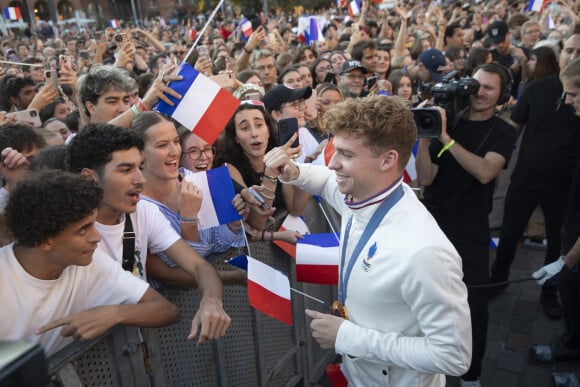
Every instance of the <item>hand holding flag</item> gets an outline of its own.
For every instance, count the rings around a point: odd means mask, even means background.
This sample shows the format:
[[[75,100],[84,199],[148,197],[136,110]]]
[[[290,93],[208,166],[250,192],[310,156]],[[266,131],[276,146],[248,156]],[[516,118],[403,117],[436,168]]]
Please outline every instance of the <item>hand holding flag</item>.
[[[204,227],[208,228],[242,219],[232,204],[235,195],[235,192],[227,166],[224,166],[203,172],[193,173],[186,176],[183,182],[189,182],[193,183],[203,199],[199,208],[198,217],[200,222]]]

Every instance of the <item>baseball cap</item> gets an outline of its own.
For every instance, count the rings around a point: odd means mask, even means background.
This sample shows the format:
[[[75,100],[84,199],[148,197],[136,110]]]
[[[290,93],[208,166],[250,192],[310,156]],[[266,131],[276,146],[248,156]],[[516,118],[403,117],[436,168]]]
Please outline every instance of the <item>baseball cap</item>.
[[[432,80],[437,83],[441,82],[443,78],[443,74],[438,68],[446,65],[446,61],[445,57],[442,52],[434,48],[430,48],[432,49],[425,50],[420,54],[418,58],[418,62],[423,64],[428,70],[430,74]]]
[[[292,89],[282,85],[278,85],[273,88],[267,92],[264,96],[262,100],[269,114],[273,111],[281,110],[281,106],[285,103],[290,102],[301,99],[305,99],[309,98],[312,94],[312,90],[309,86],[301,89]]]
[[[494,21],[488,28],[489,39],[493,44],[497,44],[503,42],[509,30],[508,24],[504,21],[498,20],[500,21]]]
[[[349,72],[356,69],[360,69],[365,75],[367,71],[362,65],[360,61],[354,60],[350,60],[344,62],[338,75],[343,74]]]

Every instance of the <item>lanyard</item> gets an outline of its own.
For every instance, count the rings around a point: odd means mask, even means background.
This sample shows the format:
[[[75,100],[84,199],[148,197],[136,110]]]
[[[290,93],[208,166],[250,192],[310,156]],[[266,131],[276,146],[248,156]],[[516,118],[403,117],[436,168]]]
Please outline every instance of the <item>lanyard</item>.
[[[344,271],[346,252],[353,216],[351,215],[346,227],[341,257],[340,280],[339,284],[338,297],[339,301],[344,305],[346,298],[346,292],[349,279],[352,270],[354,266],[355,261],[375,230],[389,210],[403,197],[404,191],[402,185],[399,185],[380,205],[367,224],[351,256],[345,274]]]

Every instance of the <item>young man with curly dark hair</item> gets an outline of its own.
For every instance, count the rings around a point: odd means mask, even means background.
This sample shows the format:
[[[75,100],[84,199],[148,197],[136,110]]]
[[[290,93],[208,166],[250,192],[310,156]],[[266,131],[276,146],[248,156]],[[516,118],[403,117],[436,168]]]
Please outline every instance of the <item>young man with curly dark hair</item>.
[[[154,254],[162,252],[194,278],[203,294],[199,309],[193,319],[190,339],[200,334],[198,345],[209,339],[216,339],[224,335],[231,322],[230,318],[223,309],[222,300],[223,286],[215,269],[196,252],[173,230],[168,221],[154,204],[140,200],[145,180],[141,170],[143,162],[142,154],[143,141],[137,134],[128,129],[104,123],[93,123],[84,127],[69,145],[68,160],[71,171],[82,174],[96,181],[104,191],[103,197],[99,204],[96,226],[102,237],[100,247],[127,270],[144,279],[146,278],[146,260],[148,251]],[[135,233],[134,246],[134,258],[127,260],[124,256],[123,236],[129,225]],[[168,168],[177,168],[179,160],[175,159],[173,164],[167,161]],[[189,218],[181,221],[195,221]]]
[[[2,299],[3,322],[0,326],[0,336],[5,340],[27,339],[39,342],[49,356],[74,340],[88,340],[98,337],[117,324],[123,324],[150,327],[158,327],[176,322],[179,317],[179,310],[144,282],[123,270],[102,251],[97,247],[101,237],[95,227],[98,206],[104,194],[94,181],[62,171],[51,170],[39,172],[24,179],[16,186],[6,208],[7,221],[16,241],[0,249],[0,292]]]

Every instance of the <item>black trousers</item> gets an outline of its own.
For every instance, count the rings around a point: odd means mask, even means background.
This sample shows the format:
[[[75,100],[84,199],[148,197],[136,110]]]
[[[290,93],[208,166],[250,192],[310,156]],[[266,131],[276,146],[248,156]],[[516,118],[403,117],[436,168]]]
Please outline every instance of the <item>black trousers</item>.
[[[538,205],[543,210],[548,245],[544,264],[548,264],[554,261],[560,256],[561,242],[561,229],[566,212],[569,198],[570,187],[547,193],[531,191],[513,182],[508,187],[504,209],[503,221],[500,233],[500,238],[495,261],[491,270],[493,279],[499,281],[508,280],[510,267],[514,259],[518,242],[523,234],[532,213]]]
[[[457,215],[457,219],[450,219],[448,215],[438,214],[435,210],[433,214],[441,228],[455,247],[462,259],[463,271],[464,275],[463,280],[468,288],[468,303],[470,308],[472,331],[472,358],[469,370],[461,377],[465,380],[474,380],[479,378],[482,370],[482,362],[486,348],[488,321],[488,308],[489,292],[488,288],[478,288],[473,286],[489,284],[489,226],[486,216],[478,220],[468,216]]]
[[[576,349],[580,349],[580,269],[578,264],[574,271],[566,267],[559,273],[557,277],[562,307],[562,312],[566,330],[566,336],[563,341],[567,346]]]

